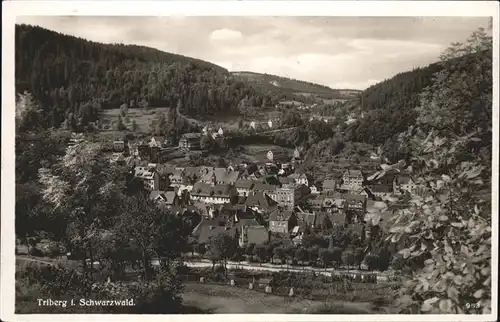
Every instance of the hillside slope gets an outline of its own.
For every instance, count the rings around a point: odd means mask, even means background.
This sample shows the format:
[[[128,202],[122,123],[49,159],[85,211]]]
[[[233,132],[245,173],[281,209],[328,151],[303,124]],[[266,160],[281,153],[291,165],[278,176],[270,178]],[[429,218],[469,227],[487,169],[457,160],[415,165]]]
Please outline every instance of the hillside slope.
[[[321,102],[331,100],[340,100],[351,99],[357,96],[361,91],[357,90],[341,89],[335,89],[322,85],[283,77],[274,75],[243,71],[239,71],[235,72],[230,72],[230,74],[234,79],[248,82],[253,85],[266,92],[279,97],[283,100],[294,100],[302,102]]]
[[[66,121],[74,128],[79,128],[97,120],[101,109],[117,108],[125,104],[132,108],[147,105],[153,107],[172,107],[180,104],[183,114],[195,116],[238,113],[237,107],[242,98],[250,98],[260,105],[266,96],[241,81],[228,79],[228,71],[219,66],[200,60],[164,52],[146,47],[116,44],[102,44],[28,25],[17,25],[15,32],[15,67],[16,92],[20,93],[26,90],[32,93],[42,106],[46,126],[59,126]]]

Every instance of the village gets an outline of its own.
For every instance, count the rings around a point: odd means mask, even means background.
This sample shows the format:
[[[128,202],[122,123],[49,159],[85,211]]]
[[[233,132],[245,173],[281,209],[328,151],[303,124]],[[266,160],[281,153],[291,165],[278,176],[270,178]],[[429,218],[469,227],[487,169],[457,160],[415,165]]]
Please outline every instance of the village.
[[[300,247],[305,231],[323,232],[334,228],[352,231],[366,239],[378,231],[364,221],[365,214],[375,203],[391,196],[412,192],[413,184],[410,174],[400,173],[387,177],[382,181],[367,181],[370,174],[356,168],[346,169],[342,176],[314,180],[311,175],[297,170],[303,159],[303,152],[298,146],[291,155],[269,150],[264,162],[231,164],[227,167],[183,167],[169,164],[168,155],[172,153],[208,153],[202,150],[201,143],[206,136],[223,144],[224,132],[221,127],[216,131],[205,127],[201,133],[185,133],[176,143],[169,137],[152,137],[148,140],[135,142],[119,139],[113,142],[113,153],[109,162],[125,166],[133,178],[147,191],[150,199],[167,208],[173,213],[181,216],[185,213],[196,214],[200,219],[192,233],[192,244],[207,246],[211,239],[221,234],[226,234],[238,241],[238,246],[244,248],[250,245],[264,245],[277,241],[283,245]],[[383,228],[392,213],[386,212],[387,218],[382,218],[379,226]],[[79,142],[74,138],[73,143]]]

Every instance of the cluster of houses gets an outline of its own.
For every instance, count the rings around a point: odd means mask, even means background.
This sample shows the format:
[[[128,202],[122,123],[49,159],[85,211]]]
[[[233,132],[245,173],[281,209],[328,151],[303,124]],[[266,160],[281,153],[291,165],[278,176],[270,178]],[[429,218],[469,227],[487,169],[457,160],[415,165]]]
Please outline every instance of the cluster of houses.
[[[279,127],[281,124],[281,120],[278,118],[274,118],[276,119],[270,119],[267,121],[250,121],[248,124],[249,127],[255,130],[260,129],[267,129],[271,130],[271,129]]]
[[[308,227],[314,230],[330,229],[334,226],[349,227],[355,226],[368,235],[363,219],[366,212],[371,204],[392,194],[399,194],[412,189],[414,184],[410,176],[399,174],[393,178],[385,178],[383,182],[367,182],[366,175],[360,170],[347,168],[341,177],[324,179],[320,181],[314,180],[309,174],[295,172],[295,166],[302,157],[300,149],[296,149],[291,157],[272,151],[268,152],[266,161],[258,164],[241,164],[231,165],[226,168],[212,167],[176,167],[160,162],[152,162],[130,165],[134,180],[142,181],[144,189],[148,190],[152,199],[166,207],[174,209],[189,209],[198,213],[202,219],[192,233],[199,243],[208,243],[210,239],[219,234],[228,234],[236,238],[241,246],[252,243],[262,244],[273,238],[282,238],[299,245],[304,230]],[[150,142],[158,142],[157,138],[152,138]],[[187,141],[192,135],[185,135]]]
[[[224,145],[224,133],[221,127],[216,131],[208,127],[204,127],[201,132],[186,133],[181,135],[177,143],[174,137],[169,137],[164,138],[160,137],[152,137],[148,140],[143,140],[136,142],[130,142],[125,139],[120,139],[113,141],[112,145],[113,155],[111,161],[121,163],[129,163],[138,160],[148,161],[152,163],[162,163],[167,162],[174,152],[188,152],[190,151],[201,152],[203,148],[202,143],[203,137],[206,137],[220,145]]]

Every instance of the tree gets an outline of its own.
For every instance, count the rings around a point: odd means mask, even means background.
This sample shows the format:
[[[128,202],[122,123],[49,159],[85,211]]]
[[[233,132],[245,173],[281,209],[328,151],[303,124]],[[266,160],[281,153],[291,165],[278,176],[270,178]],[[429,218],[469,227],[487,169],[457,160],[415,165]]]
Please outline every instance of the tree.
[[[202,150],[211,151],[214,147],[214,143],[212,138],[207,135],[203,135],[200,140],[200,146]]]
[[[285,249],[281,246],[278,247],[275,247],[273,251],[274,252],[274,256],[278,258],[280,261],[280,266],[286,258],[284,250]]]
[[[266,253],[266,260],[269,259],[270,259],[271,263],[273,263],[273,258],[275,245],[273,244],[267,244],[265,245]]]
[[[134,132],[138,131],[139,128],[137,123],[135,119],[133,120],[132,121],[131,126],[131,130]]]
[[[288,261],[292,261],[294,258],[295,252],[293,247],[289,246],[285,247],[284,247],[283,251],[287,261],[287,265],[288,265]]]
[[[354,256],[355,264],[356,264],[358,265],[358,269],[361,269],[361,265],[365,257],[364,250],[363,248],[356,248],[354,252]]]
[[[266,259],[266,246],[264,245],[255,245],[253,252],[253,256],[254,254],[258,259],[260,263],[264,262]]]
[[[245,250],[245,254],[251,256],[253,256],[254,252],[255,244],[253,243],[249,243],[251,244],[248,244]]]
[[[197,243],[195,248],[197,253],[201,255],[204,255],[206,251],[206,245],[203,243]]]
[[[211,257],[213,261],[222,261],[226,278],[227,276],[227,262],[235,253],[237,249],[237,245],[236,240],[227,234],[222,233],[217,235],[210,240],[209,248],[209,252]]]
[[[347,267],[349,271],[350,266],[354,265],[355,261],[354,253],[352,252],[353,251],[347,250],[342,253],[342,261]]]
[[[332,260],[335,264],[335,266],[339,266],[342,261],[343,249],[338,247],[334,247],[332,250]]]
[[[300,261],[304,266],[304,261],[306,261],[309,257],[309,255],[306,248],[302,247],[300,247],[295,250],[295,257],[297,261]]]
[[[409,195],[410,201],[402,197],[388,200],[387,209],[393,209],[398,221],[392,227],[388,239],[397,247],[402,258],[413,263],[423,262],[422,267],[415,267],[414,272],[402,289],[399,303],[404,313],[408,312],[412,306],[417,306],[421,312],[466,314],[491,312],[491,189],[492,127],[491,109],[492,77],[492,40],[481,30],[472,35],[466,44],[457,44],[444,53],[440,71],[436,74],[433,84],[422,93],[416,125],[398,137],[399,144],[411,146],[412,156],[407,163],[384,164],[377,176],[382,177],[391,169],[411,171],[416,186]],[[465,303],[479,303],[480,308]]]
[[[320,247],[318,246],[313,246],[308,249],[309,259],[309,260],[311,264],[315,264],[317,260],[319,257]]]
[[[164,113],[159,113],[161,114],[156,114],[154,119],[151,121],[150,126],[150,131],[152,135],[165,135],[167,131],[167,121],[166,117]]]
[[[332,264],[333,258],[333,254],[331,250],[327,249],[321,249],[319,253],[319,256],[325,268],[330,266]]]
[[[138,246],[142,256],[143,273],[146,280],[149,280],[151,271],[150,264],[153,253],[153,249],[157,235],[158,224],[157,217],[160,210],[153,201],[149,200],[145,194],[141,194],[123,199],[121,209],[121,214],[118,219],[119,221],[116,226],[116,233]]]
[[[26,91],[22,94],[18,94],[15,107],[16,131],[20,131],[23,132],[36,130],[41,128],[42,115],[42,111],[38,102],[34,98],[32,94]]]
[[[124,123],[121,115],[118,115],[118,119],[116,123],[115,124],[115,130],[120,131],[128,130]]]
[[[90,272],[85,256],[82,261],[82,266],[89,275],[88,277],[91,281],[94,259],[95,247],[106,228],[111,227],[117,204],[117,188],[108,178],[110,173],[102,170],[109,167],[108,163],[104,157],[100,146],[94,143],[84,142],[69,148],[59,164],[53,169],[41,168],[39,181],[42,187],[42,198],[53,207],[51,212],[56,215],[63,216],[67,223],[68,242],[73,249],[84,251],[90,260]],[[89,287],[88,292],[92,292]]]
[[[368,254],[365,256],[364,261],[368,267],[368,270],[372,271],[377,268],[377,266],[378,260],[379,260],[377,255],[368,253],[370,254]]]

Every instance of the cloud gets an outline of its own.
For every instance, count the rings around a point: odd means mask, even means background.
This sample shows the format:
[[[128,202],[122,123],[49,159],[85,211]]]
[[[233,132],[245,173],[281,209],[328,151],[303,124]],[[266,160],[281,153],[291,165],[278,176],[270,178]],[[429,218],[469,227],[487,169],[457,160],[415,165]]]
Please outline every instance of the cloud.
[[[235,30],[224,28],[220,29],[218,29],[213,31],[210,35],[210,39],[216,41],[228,41],[235,40],[239,39],[243,37],[242,33],[236,30]]]

